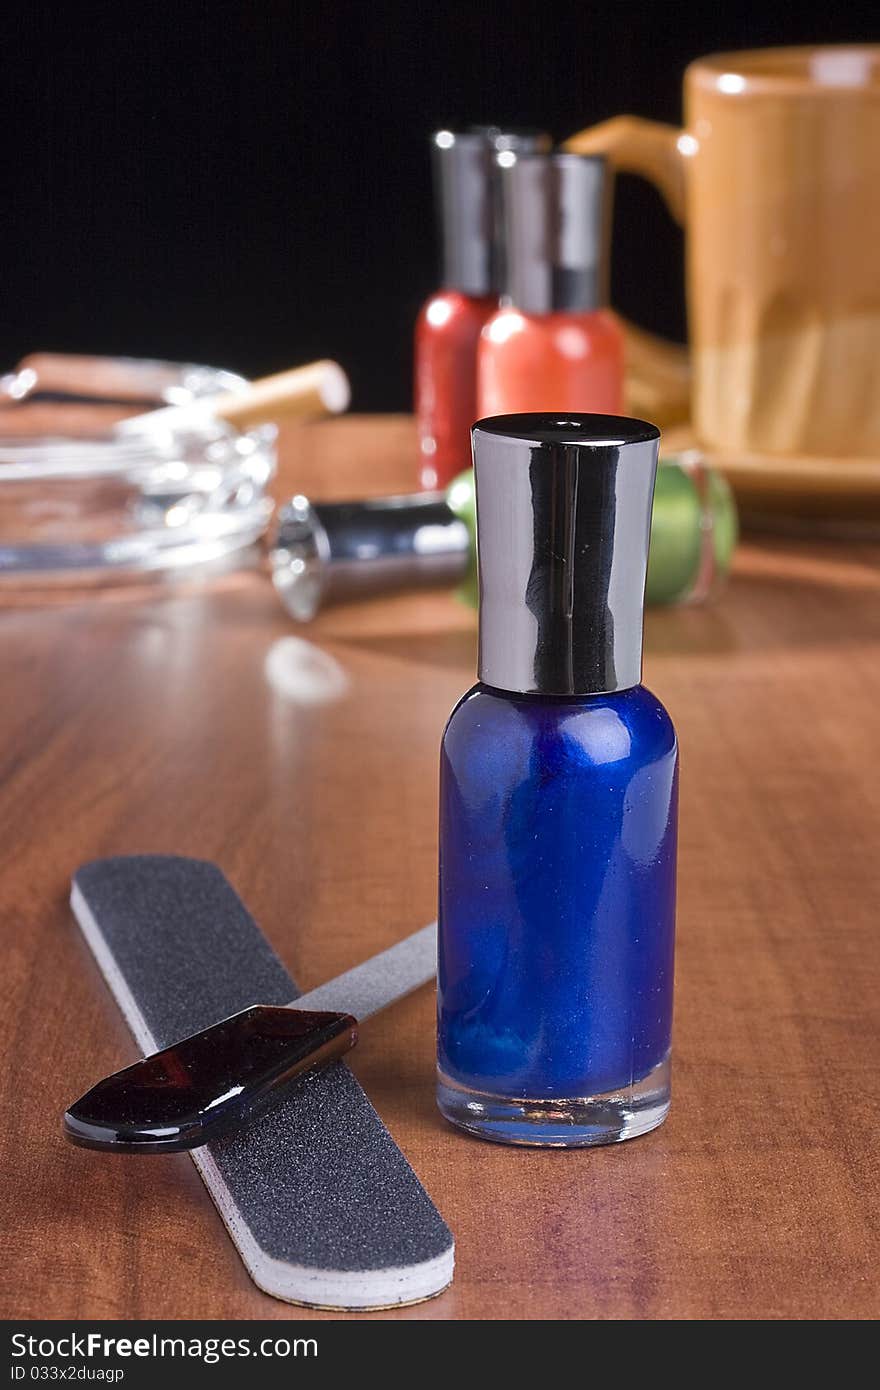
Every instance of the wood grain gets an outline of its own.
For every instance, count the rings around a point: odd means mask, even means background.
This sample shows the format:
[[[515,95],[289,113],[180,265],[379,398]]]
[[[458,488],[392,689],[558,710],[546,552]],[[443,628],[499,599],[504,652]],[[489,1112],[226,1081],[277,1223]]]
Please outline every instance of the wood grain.
[[[411,1319],[860,1318],[877,1316],[877,1047],[879,855],[880,547],[761,542],[742,546],[732,586],[714,606],[650,614],[645,679],[669,707],[681,735],[683,766],[674,1102],[669,1123],[649,1137],[607,1150],[564,1153],[503,1149],[446,1128],[433,1107],[433,998],[427,989],[372,1021],[354,1058],[356,1072],[457,1234],[456,1283],[436,1301],[386,1316]],[[474,677],[474,619],[446,594],[406,596],[330,612],[297,634],[257,572],[174,588],[134,587],[37,606],[5,600],[0,608],[0,901],[2,905],[2,1220],[8,1252],[0,1271],[0,1310],[5,1317],[329,1317],[283,1306],[254,1289],[188,1159],[124,1160],[69,1148],[59,1134],[64,1103],[136,1053],[65,905],[71,872],[86,858],[128,851],[170,851],[213,858],[225,869],[304,988],[315,985],[433,917],[437,744],[448,710]],[[331,497],[412,490],[416,469],[412,425],[403,418],[290,427],[279,490]],[[322,684],[336,696],[323,705],[305,699]]]

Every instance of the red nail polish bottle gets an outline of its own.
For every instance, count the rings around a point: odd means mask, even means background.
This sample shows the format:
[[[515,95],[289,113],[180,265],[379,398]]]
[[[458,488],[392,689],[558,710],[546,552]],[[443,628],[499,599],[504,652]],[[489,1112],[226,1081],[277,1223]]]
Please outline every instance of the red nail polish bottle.
[[[521,154],[512,152],[500,155],[506,258],[505,301],[483,327],[478,354],[478,409],[480,417],[523,412],[585,412],[620,414],[623,402],[623,339],[618,325],[606,309],[610,215],[610,186],[603,159],[569,154]]]
[[[549,142],[546,136],[533,132],[507,132],[491,127],[476,127],[460,133],[442,129],[431,138],[436,195],[439,209],[443,288],[425,303],[418,318],[415,339],[415,403],[420,445],[420,482],[426,490],[446,486],[471,462],[470,429],[477,417],[476,360],[481,330],[497,309],[501,273],[498,153],[543,149]]]

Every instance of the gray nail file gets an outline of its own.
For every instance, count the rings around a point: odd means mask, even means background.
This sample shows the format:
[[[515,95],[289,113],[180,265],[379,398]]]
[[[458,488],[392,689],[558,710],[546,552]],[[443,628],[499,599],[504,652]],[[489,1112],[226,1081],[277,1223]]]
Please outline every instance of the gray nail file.
[[[437,949],[437,926],[433,923],[313,990],[290,1001],[298,1008],[317,1011],[338,1011],[353,1014],[359,1021],[363,1021],[432,979],[436,973]]]
[[[421,1300],[440,1292],[452,1279],[454,1251],[452,1234],[344,1062],[300,1078],[286,1098],[245,1130],[190,1153],[254,1281],[268,1293],[291,1302],[342,1309],[383,1308]],[[78,923],[143,1053],[157,1051],[254,1003],[286,1004],[303,997],[223,874],[211,863],[170,856],[130,856],[94,861],[74,875],[71,901]],[[348,978],[351,989],[344,1006],[362,1017],[411,988],[432,946],[432,927],[415,934],[401,957],[387,952],[304,996],[310,1007],[337,1008],[335,988]]]

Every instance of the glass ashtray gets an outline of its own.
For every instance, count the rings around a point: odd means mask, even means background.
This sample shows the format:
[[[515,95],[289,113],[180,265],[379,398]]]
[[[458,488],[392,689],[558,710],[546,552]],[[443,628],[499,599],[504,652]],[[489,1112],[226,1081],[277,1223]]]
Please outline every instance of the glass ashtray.
[[[205,428],[126,434],[113,429],[122,414],[165,404],[180,404],[222,391],[247,389],[247,381],[221,369],[118,359],[89,359],[90,373],[86,378],[57,364],[82,363],[87,359],[39,357],[54,367],[38,375],[24,364],[0,383],[0,585],[108,582],[226,560],[251,547],[264,533],[273,509],[266,488],[275,471],[275,428],[269,425],[239,432],[218,422]]]

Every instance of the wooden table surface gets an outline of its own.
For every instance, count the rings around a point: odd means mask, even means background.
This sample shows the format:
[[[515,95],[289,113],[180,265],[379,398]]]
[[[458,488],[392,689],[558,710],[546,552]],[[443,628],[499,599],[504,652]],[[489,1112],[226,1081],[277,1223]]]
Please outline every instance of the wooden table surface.
[[[683,755],[674,1099],[668,1124],[641,1140],[598,1151],[528,1151],[485,1144],[447,1128],[433,1105],[434,994],[427,988],[371,1022],[351,1064],[457,1235],[457,1278],[439,1299],[385,1316],[413,1319],[724,1318],[858,1318],[878,1315],[878,900],[880,896],[880,547],[763,540],[742,545],[733,583],[714,606],[649,614],[645,679],[671,710]],[[24,599],[0,605],[0,895],[3,939],[2,1226],[8,1234],[0,1307],[4,1317],[324,1318],[274,1301],[253,1287],[187,1157],[124,1161],[71,1148],[59,1136],[61,1110],[98,1077],[136,1056],[134,1045],[75,927],[66,902],[70,876],[80,861],[121,852],[178,852],[219,862],[303,987],[315,985],[433,918],[435,907],[437,741],[449,709],[474,679],[474,618],[446,594],[404,596],[328,612],[308,629],[293,630],[264,577],[254,573],[168,589],[137,587],[37,605]],[[294,428],[285,433],[280,491],[339,497],[411,489],[415,452],[408,419],[376,419]]]

